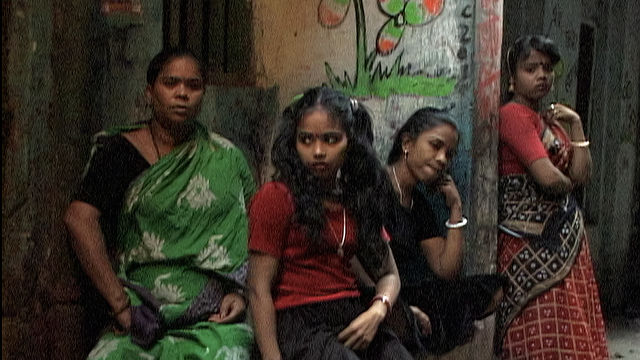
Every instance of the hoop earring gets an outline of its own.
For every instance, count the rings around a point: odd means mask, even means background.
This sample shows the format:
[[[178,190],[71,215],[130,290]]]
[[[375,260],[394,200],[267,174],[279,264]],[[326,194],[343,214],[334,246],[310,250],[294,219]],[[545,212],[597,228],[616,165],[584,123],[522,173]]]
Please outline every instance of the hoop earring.
[[[408,150],[404,149],[403,148],[404,158],[405,162],[408,158],[408,152],[409,154]]]

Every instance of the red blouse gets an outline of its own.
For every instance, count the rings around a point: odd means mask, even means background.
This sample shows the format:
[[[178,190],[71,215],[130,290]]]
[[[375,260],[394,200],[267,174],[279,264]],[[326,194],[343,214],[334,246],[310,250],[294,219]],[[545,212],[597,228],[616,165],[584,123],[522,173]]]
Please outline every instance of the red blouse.
[[[277,310],[300,305],[359,296],[355,274],[350,268],[350,260],[355,253],[357,246],[355,221],[346,213],[346,234],[344,246],[344,257],[338,256],[337,249],[342,236],[343,224],[343,208],[333,211],[327,211],[328,224],[323,235],[325,243],[318,245],[309,238],[305,229],[293,221],[295,206],[292,195],[285,184],[278,182],[271,182],[262,186],[251,202],[249,213],[250,228],[249,251],[264,253],[279,259],[280,266],[273,291],[274,305]]]
[[[527,172],[527,167],[537,160],[549,156],[541,140],[541,134],[545,126],[541,116],[536,112],[527,106],[511,102],[501,107],[499,113],[499,175],[519,174],[523,174]],[[551,126],[553,133],[563,142],[563,146],[570,146],[570,139],[562,127],[558,126]]]

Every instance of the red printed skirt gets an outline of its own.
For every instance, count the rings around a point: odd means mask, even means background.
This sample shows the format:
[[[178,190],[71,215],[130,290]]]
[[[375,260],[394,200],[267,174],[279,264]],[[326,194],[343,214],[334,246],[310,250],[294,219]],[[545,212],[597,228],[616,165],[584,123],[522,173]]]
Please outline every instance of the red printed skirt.
[[[532,299],[522,308],[509,325],[502,340],[501,359],[551,360],[596,360],[609,358],[604,325],[597,285],[594,274],[586,233],[581,238],[581,247],[569,272],[561,281]],[[506,266],[512,262],[513,257],[518,255],[524,247],[524,241],[500,232],[499,241],[499,271],[504,273]]]

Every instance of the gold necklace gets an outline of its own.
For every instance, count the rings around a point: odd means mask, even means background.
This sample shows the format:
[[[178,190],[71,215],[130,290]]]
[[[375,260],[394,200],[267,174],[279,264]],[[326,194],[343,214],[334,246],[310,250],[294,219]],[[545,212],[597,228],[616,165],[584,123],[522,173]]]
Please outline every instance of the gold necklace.
[[[344,207],[343,208],[343,224],[342,237],[340,241],[339,240],[339,245],[337,249],[337,253],[340,257],[344,257],[344,253],[343,248],[345,242],[346,236],[346,211]],[[333,225],[332,227],[331,222],[329,222],[329,226],[332,233],[337,242],[338,241],[338,237],[334,230]]]

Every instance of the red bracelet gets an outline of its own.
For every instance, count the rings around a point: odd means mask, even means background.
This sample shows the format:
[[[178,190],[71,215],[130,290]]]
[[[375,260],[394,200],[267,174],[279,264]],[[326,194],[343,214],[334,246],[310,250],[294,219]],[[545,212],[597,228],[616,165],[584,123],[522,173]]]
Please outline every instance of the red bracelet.
[[[387,315],[391,314],[392,306],[390,299],[387,295],[376,295],[371,301],[369,306],[373,305],[373,303],[379,300],[380,301],[387,307]]]

